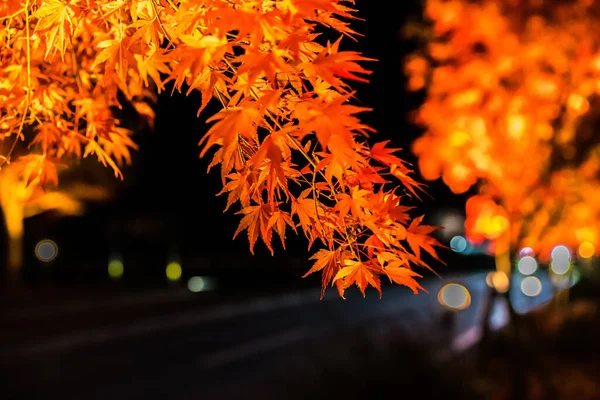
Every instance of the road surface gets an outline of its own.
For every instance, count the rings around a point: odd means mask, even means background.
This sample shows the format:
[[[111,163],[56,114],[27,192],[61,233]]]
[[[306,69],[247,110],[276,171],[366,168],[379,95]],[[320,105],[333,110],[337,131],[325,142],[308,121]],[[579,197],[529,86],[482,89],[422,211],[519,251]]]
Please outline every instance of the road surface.
[[[223,389],[243,381],[263,379],[277,369],[279,360],[301,355],[306,344],[332,333],[379,322],[420,342],[447,342],[446,351],[464,350],[477,341],[487,289],[484,272],[451,279],[466,286],[471,293],[472,301],[470,308],[455,314],[455,323],[451,333],[444,330],[440,322],[443,309],[437,302],[437,292],[448,280],[429,280],[424,285],[429,293],[415,296],[407,288],[387,288],[382,300],[373,291],[364,299],[353,290],[346,301],[339,299],[332,289],[321,302],[318,289],[237,301],[224,304],[205,304],[194,294],[176,291],[166,295],[154,295],[139,301],[123,297],[92,304],[81,302],[59,307],[4,310],[0,315],[4,332],[0,333],[0,373],[8,399],[52,398],[71,399],[152,399],[225,398]],[[551,289],[545,289],[537,299],[525,301],[520,307],[535,307],[552,296]],[[498,324],[502,324],[502,312],[494,314]]]

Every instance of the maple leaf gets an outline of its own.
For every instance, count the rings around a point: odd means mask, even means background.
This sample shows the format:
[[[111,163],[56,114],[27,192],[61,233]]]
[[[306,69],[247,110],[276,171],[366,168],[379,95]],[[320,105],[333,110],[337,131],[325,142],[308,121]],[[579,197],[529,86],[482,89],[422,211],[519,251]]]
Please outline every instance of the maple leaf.
[[[381,268],[370,262],[365,262],[349,259],[345,259],[344,263],[346,266],[338,271],[333,280],[335,282],[341,279],[344,279],[344,288],[347,288],[353,284],[356,284],[359,288],[364,297],[366,296],[365,291],[366,287],[370,285],[376,288],[380,294],[380,298],[382,296],[380,280],[377,274],[381,273]]]
[[[38,181],[44,189],[49,183],[56,187],[58,186],[58,177],[57,166],[65,167],[66,165],[59,160],[48,157],[42,154],[30,154],[21,157],[17,160],[17,164],[23,178],[27,186],[31,185],[34,181]]]
[[[239,135],[249,140],[255,141],[256,131],[261,120],[261,116],[258,110],[258,104],[254,103],[252,105],[235,107],[222,110],[207,120],[207,123],[216,122],[199,142],[199,146],[202,146],[201,157],[207,152],[209,148],[216,144],[220,144],[224,148],[229,149],[230,145],[236,142]],[[227,164],[227,159],[223,158],[223,163]],[[227,157],[231,157],[231,153]]]
[[[172,65],[172,72],[170,77],[167,81],[174,80],[176,88],[180,91],[183,84],[188,77],[193,77],[192,82],[197,77],[202,74],[205,68],[210,65],[214,59],[220,60],[224,58],[228,43],[226,39],[213,35],[180,35],[179,38],[184,45],[178,47],[172,52],[172,56],[177,62]]]
[[[278,210],[272,213],[268,221],[267,225],[266,230],[270,232],[276,232],[280,238],[283,249],[285,249],[285,237],[286,227],[289,226],[293,227],[293,222],[289,213]],[[270,248],[272,254],[275,252]]]
[[[205,67],[200,75],[199,73],[194,80],[190,83],[189,88],[186,94],[189,95],[193,90],[198,89],[201,91],[202,102],[197,114],[198,116],[203,111],[213,97],[214,92],[216,89],[221,97],[223,93],[227,93],[227,85],[230,81],[230,79],[217,69]]]
[[[241,67],[237,71],[238,74],[248,74],[247,79],[248,84],[251,85],[255,83],[256,79],[264,75],[267,80],[273,83],[277,81],[277,73],[290,73],[295,71],[286,61],[285,56],[286,51],[275,48],[274,51],[265,53],[260,51],[254,52],[250,51],[236,58],[235,61],[240,63]]]
[[[292,197],[291,216],[297,215],[299,221],[299,225],[303,231],[305,235],[309,240],[309,248],[310,248],[315,239],[319,234],[319,219],[323,214],[323,209],[320,200],[306,196],[314,190],[311,189],[305,189],[298,198]]]
[[[95,69],[97,65],[105,64],[104,69],[106,77],[111,77],[116,71],[117,77],[123,81],[127,81],[128,69],[131,65],[136,65],[137,63],[133,53],[128,49],[131,42],[131,38],[127,36],[126,36],[105,40],[97,44],[98,48],[102,49],[97,55],[91,69]]]
[[[301,121],[296,131],[294,131],[294,135],[300,140],[306,135],[315,132],[323,150],[327,148],[332,137],[336,138],[333,144],[334,150],[336,146],[348,146],[353,147],[354,139],[353,132],[365,135],[375,130],[364,124],[354,115],[371,109],[368,108],[355,106],[347,103],[353,92],[346,95],[340,96],[330,102],[321,101],[305,102],[301,103],[293,112],[293,117]],[[363,159],[359,155],[351,157],[357,160]],[[340,155],[344,154],[344,151],[339,151]]]
[[[268,194],[268,201],[272,203],[279,188],[283,188],[286,194],[288,194],[287,177],[282,165],[283,159],[281,144],[279,139],[280,135],[276,133],[272,133],[263,139],[261,146],[248,162],[248,165],[255,165],[263,168],[257,180],[257,184],[260,185],[265,182]]]
[[[236,201],[239,201],[242,207],[246,208],[250,206],[251,195],[250,190],[253,185],[252,180],[254,176],[249,170],[246,174],[235,173],[227,175],[228,182],[225,184],[223,188],[217,195],[228,193],[227,203],[224,212],[228,210]]]
[[[148,77],[149,77],[153,80],[157,87],[158,93],[164,90],[164,86],[161,74],[170,74],[170,69],[168,65],[170,58],[168,54],[165,50],[159,49],[154,45],[151,45],[149,52],[145,55],[134,54],[134,57],[137,61],[138,70],[141,78],[147,86],[149,86]]]
[[[41,5],[32,15],[33,19],[37,17],[38,21],[35,27],[35,31],[42,33],[46,39],[45,43],[46,51],[43,58],[47,58],[50,53],[58,51],[63,59],[67,46],[71,44],[70,41],[73,35],[75,27],[77,26],[77,8],[71,1],[55,0],[44,0]]]
[[[404,161],[392,154],[402,149],[388,148],[384,147],[391,141],[387,140],[388,141],[379,142],[373,145],[371,149],[368,153],[372,158],[388,166],[395,165],[403,165]]]
[[[418,194],[417,190],[423,191],[423,184],[419,183],[413,178],[408,175],[411,171],[407,168],[401,165],[392,164],[390,168],[390,172],[393,176],[397,177],[408,191],[417,198],[420,198]]]
[[[102,147],[107,157],[114,160],[118,166],[125,164],[129,165],[132,162],[131,157],[130,149],[138,150],[138,147],[130,137],[131,131],[120,127],[114,127],[105,138],[99,138],[98,142]]]
[[[338,212],[342,221],[350,211],[354,217],[360,220],[364,218],[365,214],[363,209],[369,207],[369,201],[367,197],[371,192],[367,190],[357,189],[359,188],[353,188],[351,195],[343,193],[338,196],[338,200],[334,208]]]
[[[306,63],[301,66],[305,75],[310,79],[318,77],[338,89],[342,90],[346,85],[339,77],[362,82],[368,82],[368,80],[357,75],[357,73],[368,75],[372,73],[360,66],[359,61],[376,61],[373,59],[362,56],[357,52],[345,51],[339,52],[339,46],[341,41],[341,37],[332,45],[328,43],[327,47],[310,63]]]
[[[91,154],[95,154],[99,161],[105,166],[110,166],[113,170],[116,178],[123,179],[123,175],[121,171],[116,163],[106,152],[99,143],[93,140],[89,140],[86,145],[84,152],[82,156],[84,158]]]
[[[344,298],[344,286],[342,280],[334,280],[335,277],[339,272],[341,268],[339,260],[340,252],[339,250],[321,249],[310,258],[312,260],[316,260],[312,267],[303,277],[304,278],[313,273],[322,271],[322,283],[321,300],[324,297],[326,289],[330,282],[336,285],[340,297]]]
[[[439,228],[438,227],[426,225],[420,225],[424,217],[425,216],[421,216],[412,220],[412,221],[406,232],[406,239],[411,249],[416,257],[420,258],[422,249],[424,250],[437,260],[443,263],[437,254],[435,247],[445,247],[432,237],[428,235]]]
[[[272,213],[270,204],[248,206],[237,213],[244,215],[233,237],[235,239],[243,230],[247,230],[250,249],[250,253],[254,254],[254,247],[259,235],[272,254],[275,253],[271,245],[272,233],[272,226],[276,223],[271,220]]]
[[[390,281],[402,285],[409,287],[413,292],[414,294],[418,294],[420,290],[427,292],[414,278],[416,277],[421,278],[423,276],[415,272],[408,268],[397,265],[392,264],[384,268],[385,274],[389,277]]]

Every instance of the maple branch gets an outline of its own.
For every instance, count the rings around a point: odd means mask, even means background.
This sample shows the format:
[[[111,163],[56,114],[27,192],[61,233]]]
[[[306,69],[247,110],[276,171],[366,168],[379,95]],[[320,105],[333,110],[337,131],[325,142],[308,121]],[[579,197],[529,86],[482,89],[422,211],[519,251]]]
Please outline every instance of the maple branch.
[[[338,43],[322,45],[317,40],[319,24],[346,35],[352,30],[341,20],[354,11],[342,5],[344,0],[317,1],[308,8],[275,3],[216,0],[214,8],[200,1],[152,0],[143,8],[133,0],[104,1],[20,0],[24,8],[0,20],[0,25],[9,23],[0,38],[3,62],[0,73],[11,82],[9,98],[17,99],[12,114],[3,119],[3,131],[17,136],[7,157],[0,155],[0,164],[8,163],[19,141],[29,150],[40,150],[44,153],[18,159],[26,172],[19,180],[58,181],[56,165],[67,156],[86,157],[91,154],[123,180],[118,164],[131,159],[127,148],[136,148],[128,136],[134,131],[121,125],[114,109],[129,101],[140,115],[152,123],[156,115],[151,106],[156,99],[157,88],[148,83],[176,82],[174,88],[202,91],[202,111],[213,96],[223,105],[221,111],[208,120],[215,122],[200,143],[220,146],[209,167],[220,164],[224,187],[221,193],[229,193],[226,209],[239,202],[243,216],[237,231],[247,230],[251,252],[259,237],[273,253],[271,242],[276,232],[285,248],[284,237],[288,226],[306,236],[311,247],[317,240],[321,248],[314,271],[322,272],[322,287],[335,282],[342,297],[343,291],[355,282],[363,292],[367,283],[379,289],[379,279],[368,279],[375,257],[362,246],[373,230],[390,236],[378,214],[380,197],[373,192],[381,182],[377,171],[366,171],[373,160],[355,145],[365,126],[356,118],[343,118],[359,109],[345,103],[346,97],[335,103],[336,96],[347,92],[347,80],[363,80],[352,74],[367,72],[356,63],[366,59],[357,52],[338,51]],[[320,112],[324,117],[331,112],[331,125],[343,123],[343,132],[331,131],[313,119]],[[341,141],[324,143],[321,136],[350,137],[351,145]],[[401,258],[406,251],[399,246],[389,245],[390,239],[384,246]],[[336,273],[344,267],[346,276],[335,280]],[[29,141],[29,129],[36,126],[36,135]],[[362,185],[372,177],[373,184]],[[12,13],[18,6],[9,4]],[[362,261],[371,254],[374,260]],[[342,115],[334,120],[337,109]]]
[[[2,156],[2,162],[0,162],[0,168],[6,163],[10,164],[10,160],[13,153],[19,140],[22,136],[22,132],[24,127],[24,123],[29,109],[29,104],[26,103],[25,109],[22,115],[19,125],[18,131],[16,132],[16,136],[9,150],[6,155],[7,156]]]
[[[315,210],[315,214],[317,217],[317,221],[321,229],[323,235],[325,238],[326,234],[325,229],[320,219],[319,217],[318,219],[319,214],[318,201],[317,199],[319,195],[318,190],[316,187],[316,176],[317,174],[316,167],[313,171],[312,178],[312,182],[311,186],[313,194],[313,201]]]
[[[300,153],[313,167],[316,171],[317,165],[311,158],[304,150],[301,144],[292,136],[288,133],[286,133],[286,137],[293,143],[296,148]],[[278,129],[283,130],[283,128],[276,118],[269,110],[265,110],[265,112],[273,122],[273,123]],[[237,69],[225,58],[223,58],[225,63],[231,70],[234,74],[237,73]],[[254,99],[258,101],[259,97],[255,91],[255,87],[250,87],[250,92]],[[334,188],[331,183],[327,179],[322,171],[318,171],[319,173],[332,188],[332,193],[336,193]],[[263,115],[263,121],[268,124],[268,123]]]
[[[333,199],[338,204],[338,200],[335,195],[338,193],[334,186],[326,177],[323,172],[317,169],[317,164],[304,149],[297,139],[288,133],[286,133],[286,137],[291,141],[296,149],[310,164],[313,168],[313,177],[312,186],[315,211],[318,217],[318,208],[317,199],[318,195],[316,192],[316,173],[320,174],[331,188]],[[269,110],[265,110],[265,114],[273,121],[273,123],[279,130],[283,130],[283,128],[274,115]],[[228,59],[224,57],[223,59],[225,63],[232,72],[233,74],[237,74],[237,70]],[[349,244],[356,243],[356,240],[352,241],[348,235],[347,230],[342,230],[347,243]],[[250,87],[250,93],[256,101],[260,98],[256,92],[254,87]],[[316,218],[321,228],[323,235],[327,236],[323,225],[319,218]],[[269,126],[269,130],[273,131],[274,129],[270,127],[264,116],[263,117],[263,121]]]
[[[27,74],[27,104],[29,104],[31,97],[31,45],[29,11],[29,1],[31,0],[26,0],[25,7],[24,5],[25,11],[26,37],[26,52]]]

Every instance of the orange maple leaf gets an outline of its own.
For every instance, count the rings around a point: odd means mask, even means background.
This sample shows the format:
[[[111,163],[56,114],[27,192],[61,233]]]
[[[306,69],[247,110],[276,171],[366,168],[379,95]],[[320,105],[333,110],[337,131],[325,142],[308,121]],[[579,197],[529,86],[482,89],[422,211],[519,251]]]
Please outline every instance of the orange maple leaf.
[[[406,239],[412,251],[417,258],[421,258],[421,248],[424,250],[437,260],[443,263],[437,254],[435,247],[445,247],[435,239],[428,235],[440,227],[425,225],[420,225],[424,217],[425,216],[421,216],[412,220],[412,221],[406,232]]]
[[[43,34],[46,39],[45,43],[46,51],[43,58],[47,58],[52,53],[59,52],[63,60],[67,46],[71,45],[71,41],[75,28],[78,24],[77,18],[78,8],[71,1],[51,0],[44,0],[41,5],[31,16],[38,19],[35,30]]]
[[[310,258],[312,260],[316,260],[312,267],[303,277],[303,278],[313,273],[322,271],[322,284],[321,299],[324,297],[326,289],[330,282],[336,285],[340,297],[344,298],[344,285],[342,280],[336,280],[334,279],[340,271],[341,267],[339,260],[340,254],[339,250],[331,250],[321,249]]]
[[[345,289],[354,284],[358,286],[364,297],[365,295],[365,290],[368,285],[375,287],[378,291],[381,297],[382,295],[381,286],[378,274],[381,273],[381,268],[372,262],[364,262],[351,259],[347,259],[343,262],[346,266],[338,271],[333,280],[335,282],[342,279],[344,280],[344,287]]]

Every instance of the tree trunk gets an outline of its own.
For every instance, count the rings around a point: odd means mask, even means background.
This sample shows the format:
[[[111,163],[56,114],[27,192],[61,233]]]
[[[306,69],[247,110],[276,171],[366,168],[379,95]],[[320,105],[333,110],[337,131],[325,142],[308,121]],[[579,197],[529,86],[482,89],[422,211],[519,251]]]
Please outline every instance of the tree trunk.
[[[12,237],[8,236],[7,257],[7,264],[6,283],[8,287],[15,287],[19,285],[21,280],[21,270],[23,262],[23,236]]]
[[[6,238],[6,254],[5,259],[6,265],[5,278],[5,286],[10,287],[14,287],[19,286],[21,279],[21,272],[23,261],[23,241],[24,225],[22,208],[18,207],[10,207],[10,205],[5,203],[3,207],[4,220],[7,234]]]

